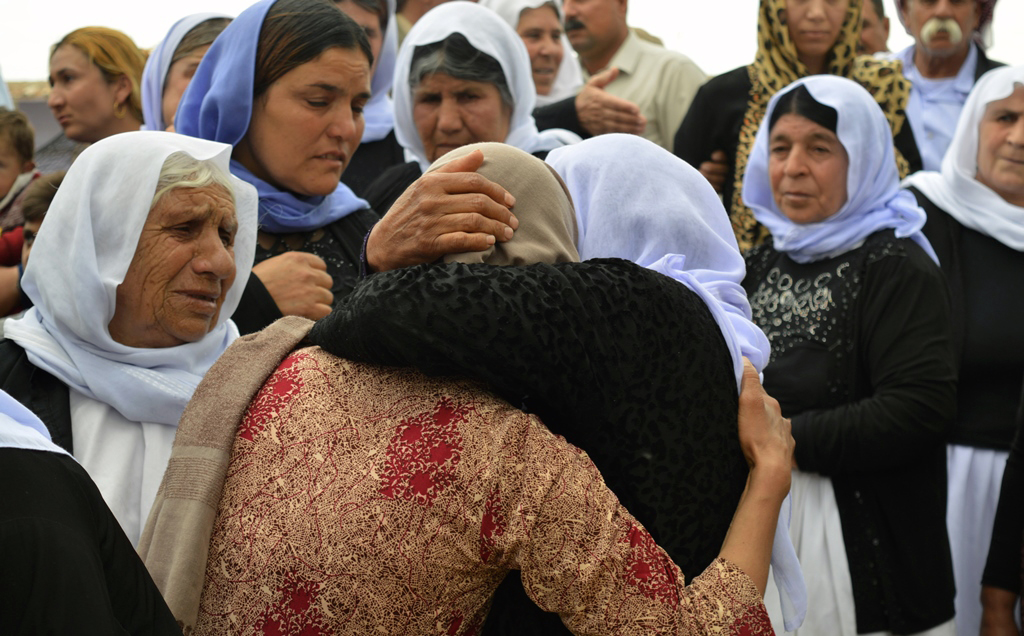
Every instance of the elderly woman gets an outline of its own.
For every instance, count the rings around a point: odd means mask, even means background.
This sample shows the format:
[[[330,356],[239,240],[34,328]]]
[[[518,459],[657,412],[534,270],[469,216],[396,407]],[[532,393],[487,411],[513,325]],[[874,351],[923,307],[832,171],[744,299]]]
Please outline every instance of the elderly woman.
[[[504,190],[474,175],[452,174],[475,169],[480,159],[476,156],[424,179],[380,221],[380,215],[339,180],[360,142],[364,126],[362,111],[371,99],[371,49],[362,27],[326,0],[263,0],[241,13],[212,44],[181,101],[175,122],[177,132],[233,145],[231,172],[256,187],[259,193],[259,232],[253,272],[264,289],[248,294],[235,319],[244,323],[243,333],[260,329],[285,313],[320,319],[356,284],[362,268],[384,269],[436,259],[450,250],[483,249],[496,240],[507,240],[515,225]]]
[[[178,635],[182,634],[148,573],[86,472],[63,449],[53,444],[44,424],[19,402],[0,390],[0,477],[6,485],[0,499],[0,556],[4,565],[0,572],[0,631],[6,634],[81,633],[84,626],[90,633]]]
[[[716,555],[746,473],[737,453],[731,425],[743,355],[763,366],[769,350],[765,336],[749,320],[749,307],[740,284],[745,270],[724,212],[711,189],[695,170],[650,142],[633,136],[610,135],[554,151],[548,158],[564,178],[577,204],[579,255],[627,258],[671,276],[663,276],[623,260],[603,260],[547,269],[428,267],[372,278],[310,334],[314,342],[342,357],[368,362],[414,366],[432,375],[463,375],[484,380],[504,398],[540,416],[556,432],[587,450],[625,506],[638,516],[683,571],[701,571]],[[489,628],[535,633],[561,631],[554,617],[537,612],[512,582],[500,592]]]
[[[404,41],[400,50],[393,84],[397,138],[413,161],[386,171],[366,190],[367,199],[375,209],[386,209],[435,161],[452,149],[477,142],[503,142],[543,158],[551,149],[580,140],[574,133],[557,129],[539,132],[532,115],[536,99],[529,56],[521,39],[495,12],[472,3],[459,1],[446,3],[433,9],[417,22]]]
[[[224,629],[313,628],[340,633],[477,633],[493,590],[509,570],[518,568],[533,598],[578,633],[669,632],[767,627],[757,588],[764,585],[775,517],[788,480],[788,439],[783,429],[767,436],[750,472],[739,448],[749,449],[749,406],[766,414],[751,368],[743,385],[746,402],[739,412],[742,440],[736,446],[736,383],[724,342],[707,342],[723,351],[722,363],[705,370],[721,382],[730,398],[715,407],[732,414],[704,435],[736,453],[740,483],[726,505],[730,517],[749,473],[750,484],[727,538],[722,527],[706,563],[708,570],[683,589],[677,568],[612,497],[588,458],[527,416],[472,383],[429,379],[413,371],[370,366],[338,358],[318,347],[299,348],[311,325],[291,318],[239,343],[209,374],[183,421],[174,456],[209,457],[212,490],[194,489],[189,501],[178,496],[179,484],[195,478],[195,470],[169,470],[163,489],[168,495],[150,520],[142,550],[177,617],[198,633],[221,633]],[[449,265],[411,268],[373,277],[402,287],[433,270],[464,279],[471,305],[506,273],[516,281],[552,284],[560,274],[582,283],[581,296],[607,281],[576,275],[573,211],[563,184],[545,164],[511,147],[485,143],[483,172],[513,192],[524,224],[514,240],[486,252],[455,256]],[[624,262],[649,292],[673,282]],[[324,342],[346,337],[334,321],[309,337]],[[201,520],[182,545],[180,532],[194,513]],[[362,343],[372,316],[347,335]],[[703,528],[693,527],[685,540],[704,545]],[[348,299],[359,305],[376,295],[362,296],[362,286]],[[697,311],[692,316],[718,333],[711,318]],[[733,563],[740,540],[750,552]],[[491,267],[541,261],[533,267]],[[221,458],[195,446],[217,447]],[[732,473],[732,461],[716,464]]]
[[[239,332],[228,319],[240,299],[252,261],[255,238],[255,196],[251,188],[227,173],[230,147],[163,132],[140,132],[113,136],[87,149],[69,170],[46,216],[23,279],[23,289],[35,305],[20,319],[7,322],[0,355],[0,386],[42,418],[56,443],[73,454],[91,476],[132,543],[137,542],[167,462],[179,417],[201,377]]]
[[[362,27],[370,44],[373,61],[371,65],[371,96],[363,110],[365,125],[360,143],[341,180],[359,195],[386,169],[405,162],[404,152],[394,133],[394,109],[390,94],[398,48],[397,23],[395,19],[395,0],[336,0],[335,5]]]
[[[215,13],[201,13],[187,16],[175,23],[164,38],[151,52],[146,62],[141,82],[142,98],[143,130],[173,130],[174,117],[180,100],[203,57],[215,39],[231,21],[231,16]]]
[[[869,93],[848,79],[822,75],[800,80],[771,98],[744,178],[744,199],[774,239],[748,253],[746,287],[755,319],[771,340],[771,360],[764,372],[765,385],[792,420],[797,447],[794,466],[792,535],[809,590],[807,619],[799,633],[853,636],[858,633],[953,634],[953,580],[945,522],[945,433],[954,413],[955,377],[947,291],[929,244],[920,232],[926,217],[908,193],[900,190],[888,123]]]
[[[698,91],[675,137],[674,152],[702,172],[722,195],[742,251],[763,241],[768,236],[741,199],[742,185],[747,162],[768,101],[775,92],[801,77],[824,73],[850,78],[867,87],[876,98],[889,119],[897,147],[896,158],[903,176],[920,168],[920,160],[910,127],[905,124],[904,112],[910,87],[899,72],[899,63],[854,56],[860,29],[862,0],[760,0],[758,26],[758,49],[754,63],[713,78]]]
[[[132,40],[122,32],[102,27],[84,27],[71,32],[53,46],[49,64],[49,82],[51,86],[48,105],[68,139],[80,142],[92,143],[118,133],[139,130],[143,120],[140,83],[146,59]]]
[[[1024,309],[1024,283],[1015,273],[1024,263],[1024,88],[1024,66],[995,69],[979,79],[966,102],[940,172],[921,172],[904,181],[929,215],[924,230],[936,250],[950,287],[960,376],[955,420],[948,449],[949,494],[947,518],[957,583],[957,622],[963,634],[976,633],[980,620],[979,591],[1004,467],[1011,442],[1024,368],[1024,336],[1015,317]],[[1020,590],[1020,554],[1005,555],[993,560],[983,580],[994,589]],[[1021,528],[1017,528],[1015,540],[1020,541]]]
[[[512,27],[523,40],[530,58],[532,74],[537,95],[537,106],[542,107],[576,95],[583,83],[581,70],[562,27],[563,18],[559,0],[482,0],[478,3],[493,10]]]

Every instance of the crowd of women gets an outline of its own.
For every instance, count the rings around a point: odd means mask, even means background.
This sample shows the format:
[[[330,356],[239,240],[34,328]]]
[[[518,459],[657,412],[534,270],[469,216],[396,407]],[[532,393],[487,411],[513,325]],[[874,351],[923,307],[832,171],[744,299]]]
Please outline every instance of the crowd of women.
[[[268,634],[682,633],[1016,635],[1024,521],[1024,415],[1017,415],[1024,376],[1024,343],[1013,317],[1024,291],[1013,269],[1024,251],[1024,66],[995,69],[976,82],[939,172],[924,172],[905,113],[908,87],[897,62],[853,55],[861,22],[859,0],[761,0],[755,63],[710,80],[699,92],[669,152],[623,129],[585,139],[565,128],[539,129],[536,108],[588,90],[562,33],[560,3],[550,0],[445,1],[418,20],[399,45],[395,0],[260,0],[236,17],[200,13],[180,19],[147,57],[125,34],[102,27],[79,28],[53,45],[49,105],[68,139],[90,144],[61,176],[38,178],[28,156],[13,173],[0,162],[0,222],[24,218],[25,254],[0,302],[24,310],[3,322],[0,347],[0,470],[8,484],[0,506],[0,629],[3,633]],[[805,38],[791,26],[806,11],[824,14],[829,37]],[[13,143],[0,117],[0,161]]]

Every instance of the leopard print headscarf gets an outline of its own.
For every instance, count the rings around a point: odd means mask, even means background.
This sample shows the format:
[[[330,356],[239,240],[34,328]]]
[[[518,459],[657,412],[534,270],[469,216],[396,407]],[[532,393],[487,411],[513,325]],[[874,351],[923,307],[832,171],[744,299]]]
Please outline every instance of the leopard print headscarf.
[[[747,161],[769,100],[776,92],[801,77],[809,75],[808,69],[799,60],[788,30],[786,0],[761,0],[759,9],[758,48],[754,63],[747,67],[752,86],[741,130],[734,165],[734,186],[732,200],[729,204],[731,219],[740,249],[744,251],[764,241],[770,234],[754,219],[752,211],[742,203],[742,187]],[[838,38],[826,60],[827,73],[850,78],[862,85],[873,95],[885,113],[895,136],[900,130],[905,120],[905,109],[909,93],[909,84],[903,76],[900,62],[876,59],[869,56],[854,57],[861,24],[861,3],[857,0],[850,0]],[[906,176],[910,168],[898,149],[896,157],[901,177]]]

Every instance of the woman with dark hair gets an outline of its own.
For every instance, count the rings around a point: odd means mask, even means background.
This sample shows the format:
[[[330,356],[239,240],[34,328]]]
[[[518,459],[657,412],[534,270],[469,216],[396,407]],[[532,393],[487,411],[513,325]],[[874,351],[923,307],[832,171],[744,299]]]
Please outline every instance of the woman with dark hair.
[[[744,177],[744,200],[774,239],[747,253],[746,287],[755,321],[771,340],[771,358],[764,372],[765,386],[792,420],[796,447],[793,477],[791,535],[807,580],[808,615],[799,635],[851,636],[864,633],[953,635],[953,574],[945,523],[945,435],[955,410],[955,381],[948,293],[933,250],[920,231],[927,218],[909,193],[900,189],[889,125],[871,95],[854,81],[826,74],[800,79],[774,96],[767,106]]]
[[[486,181],[455,172],[475,169],[481,159],[475,156],[423,181],[377,225],[380,215],[339,180],[357,148],[364,128],[363,111],[371,98],[372,51],[362,28],[327,0],[264,0],[243,11],[216,40],[203,59],[179,106],[175,127],[179,133],[232,144],[232,173],[255,186],[259,193],[259,232],[254,273],[266,289],[251,292],[235,316],[243,333],[262,328],[284,313],[319,318],[329,313],[332,303],[349,293],[364,266],[382,269],[436,258],[452,248],[481,249],[512,232],[506,222],[514,223],[503,190]],[[486,194],[487,203],[481,208],[477,192]],[[395,233],[403,237],[398,246],[393,245]]]
[[[394,0],[335,0],[335,5],[362,27],[370,44],[373,55],[371,89],[371,96],[363,111],[365,126],[360,144],[350,164],[342,174],[342,182],[346,184],[357,194],[362,195],[367,187],[386,169],[405,162],[404,152],[395,135],[393,102],[390,95],[398,47],[397,27]]]
[[[766,240],[767,233],[741,199],[742,184],[749,155],[769,99],[779,90],[801,77],[825,73],[852,79],[869,89],[885,112],[897,144],[896,160],[902,177],[920,168],[920,159],[903,112],[909,95],[909,85],[900,73],[898,63],[855,55],[860,29],[862,0],[760,0],[757,36],[758,48],[754,62],[711,79],[697,93],[675,137],[674,153],[701,171],[721,194],[732,221],[741,251]]]
[[[231,21],[231,16],[214,13],[201,13],[184,17],[174,24],[165,37],[151,52],[146,62],[142,78],[142,92],[143,130],[173,130],[174,118],[178,104],[196,69],[212,43]]]
[[[139,130],[143,120],[140,83],[146,59],[130,38],[122,32],[102,27],[84,27],[69,33],[51,48],[49,80],[51,87],[48,104],[59,124],[68,138],[75,141],[91,143],[120,132]]]
[[[366,192],[367,199],[377,210],[386,208],[438,158],[454,148],[477,142],[505,142],[542,158],[553,148],[579,141],[578,135],[557,128],[539,132],[532,114],[536,99],[529,56],[520,37],[492,10],[467,2],[448,2],[429,11],[411,29],[399,52],[393,88],[397,138],[413,161],[390,169],[379,177]]]

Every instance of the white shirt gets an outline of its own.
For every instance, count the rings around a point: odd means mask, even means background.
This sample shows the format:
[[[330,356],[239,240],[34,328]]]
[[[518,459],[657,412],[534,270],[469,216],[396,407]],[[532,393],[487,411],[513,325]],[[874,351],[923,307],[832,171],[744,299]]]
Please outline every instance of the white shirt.
[[[955,77],[934,79],[924,77],[913,62],[914,45],[892,55],[892,59],[900,60],[903,65],[903,74],[911,84],[911,88],[906,113],[911,128],[926,171],[939,171],[946,151],[950,144],[964,103],[974,83],[974,75],[978,58],[977,45],[972,42],[968,55]]]
[[[129,421],[109,405],[91,398],[69,387],[74,456],[88,473],[97,486],[105,501],[133,545],[137,545],[168,463],[177,427],[163,424]]]

